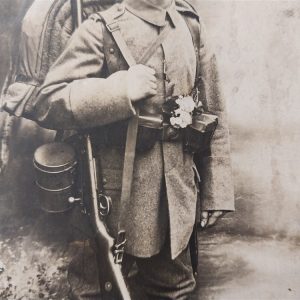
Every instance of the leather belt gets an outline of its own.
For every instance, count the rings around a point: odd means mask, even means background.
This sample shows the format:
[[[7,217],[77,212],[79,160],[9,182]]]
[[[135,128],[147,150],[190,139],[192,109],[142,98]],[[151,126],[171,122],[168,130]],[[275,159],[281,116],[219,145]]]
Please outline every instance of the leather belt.
[[[182,133],[181,135],[181,130],[176,129],[169,124],[169,123],[164,121],[164,118],[162,114],[144,114],[140,111],[139,120],[139,127],[148,130],[155,132],[155,137],[156,135],[157,140],[166,141],[177,141],[181,139]]]

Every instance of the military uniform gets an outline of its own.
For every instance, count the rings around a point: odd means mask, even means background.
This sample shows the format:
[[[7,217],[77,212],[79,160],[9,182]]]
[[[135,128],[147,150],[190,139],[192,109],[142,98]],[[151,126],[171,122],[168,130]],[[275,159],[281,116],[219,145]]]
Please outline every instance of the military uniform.
[[[127,233],[126,253],[138,258],[138,264],[144,274],[151,295],[168,299],[183,299],[194,287],[191,269],[188,265],[186,251],[196,216],[197,192],[194,176],[194,164],[192,155],[183,151],[182,141],[170,142],[157,140],[152,149],[142,152],[137,152],[134,164],[132,195],[128,203],[123,204],[127,209],[126,213],[119,214],[118,204],[120,191],[127,120],[135,114],[135,108],[132,104],[127,92],[127,66],[117,47],[106,48],[106,29],[100,17],[94,16],[82,24],[71,38],[66,48],[50,70],[34,106],[34,119],[42,126],[53,129],[66,129],[93,128],[98,140],[97,147],[101,161],[108,194],[112,195],[114,204],[114,212],[109,221],[112,232],[116,232],[116,220],[120,220],[121,226]],[[127,0],[110,8],[110,13],[118,23],[123,37],[137,62],[164,26],[172,27],[169,34],[148,62],[147,65],[155,70],[158,84],[157,95],[140,101],[139,105],[142,110],[150,114],[161,113],[161,107],[167,97],[190,94],[194,86],[196,71],[196,55],[191,35],[183,15],[190,15],[198,18],[192,8],[184,1],[174,1],[169,8],[165,9],[153,5],[147,0]],[[215,64],[215,57],[207,45],[203,24],[200,19],[201,43],[199,57],[201,64],[201,72],[206,88],[208,109],[219,116],[219,124],[212,141],[211,154],[201,161],[201,208],[208,210],[234,210],[229,153],[228,134],[224,103],[220,89],[220,83]],[[156,272],[150,272],[152,264],[161,269]],[[168,276],[162,276],[164,268],[168,268]],[[148,273],[152,274],[152,278],[146,279]],[[172,276],[172,261],[174,267]]]

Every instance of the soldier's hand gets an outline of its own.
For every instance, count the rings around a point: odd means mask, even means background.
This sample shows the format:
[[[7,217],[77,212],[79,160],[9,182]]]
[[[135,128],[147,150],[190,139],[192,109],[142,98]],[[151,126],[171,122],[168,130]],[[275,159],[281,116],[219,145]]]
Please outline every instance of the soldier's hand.
[[[201,212],[200,223],[201,227],[204,228],[210,227],[216,224],[217,221],[224,216],[227,212],[227,211],[220,210],[208,211],[205,210]]]
[[[141,65],[136,65],[129,68],[127,81],[128,95],[132,102],[134,102],[157,94],[157,80],[155,76],[155,72],[152,68],[139,64]]]

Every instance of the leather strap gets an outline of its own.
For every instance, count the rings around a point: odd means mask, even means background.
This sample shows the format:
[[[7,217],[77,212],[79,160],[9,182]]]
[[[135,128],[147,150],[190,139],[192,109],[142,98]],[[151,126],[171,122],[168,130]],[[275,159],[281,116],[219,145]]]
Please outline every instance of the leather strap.
[[[163,27],[163,28],[159,34],[154,40],[151,44],[150,46],[142,56],[139,62],[141,64],[146,64],[148,61],[152,56],[156,50],[163,42],[173,27],[167,25]]]
[[[120,202],[121,206],[120,210],[122,214],[124,212],[123,205],[130,199],[132,186],[133,170],[136,148],[137,136],[138,128],[139,110],[136,106],[136,115],[131,118],[128,123],[126,140],[124,160],[122,176],[121,197]],[[121,33],[118,21],[113,18],[109,15],[104,13],[98,13],[101,17],[105,24],[107,29],[112,35],[120,51],[128,65],[130,67],[136,64],[136,62],[131,53]],[[119,221],[118,226],[119,232],[121,225]]]
[[[136,61],[133,57],[130,50],[127,45],[121,33],[120,27],[118,21],[109,14],[98,12],[97,14],[101,17],[104,22],[107,29],[112,35],[121,53],[128,65],[130,67],[138,63]],[[163,42],[173,27],[165,25],[159,34],[153,41],[149,47],[146,51],[142,56],[138,62],[140,64],[146,64],[151,57],[152,57],[156,50]]]
[[[123,170],[122,174],[121,203],[121,213],[124,211],[123,208],[124,203],[128,202],[131,196],[133,173],[134,162],[135,158],[137,137],[139,121],[139,108],[135,107],[136,111],[136,115],[129,120],[128,124],[126,140],[124,160]],[[121,53],[128,65],[130,67],[136,64],[136,62],[132,55],[130,50],[127,45],[121,33],[120,28],[118,21],[109,14],[103,13],[98,13],[104,22],[108,31],[111,33]],[[144,64],[149,60],[156,50],[162,43],[170,31],[171,27],[170,26],[166,26],[152,43],[140,60],[139,63]],[[118,228],[120,231],[120,222]]]
[[[188,15],[183,15],[183,16],[191,34],[194,46],[196,58],[196,72],[194,88],[197,90],[198,99],[202,102],[203,107],[205,111],[208,111],[208,107],[206,95],[205,91],[205,87],[201,72],[200,52],[201,48],[201,34],[199,18]],[[196,218],[191,237],[189,242],[191,259],[194,276],[196,277],[198,273],[198,236],[197,219],[197,213]],[[199,207],[200,203],[198,198],[196,211],[199,211]],[[198,174],[197,170],[195,170],[197,175]],[[195,181],[198,182],[199,185],[199,181]]]
[[[187,15],[183,14],[183,16],[191,34],[194,46],[196,57],[196,70],[195,83],[195,87],[196,89],[197,87],[199,100],[202,102],[204,110],[208,112],[208,105],[205,90],[205,86],[203,78],[201,72],[201,63],[200,59],[201,43],[201,36],[200,23],[198,18],[190,15]]]
[[[99,13],[104,21],[106,25],[107,30],[111,33],[117,45],[129,67],[130,67],[136,64],[136,62],[131,53],[121,33],[120,28],[118,23],[115,19],[111,19],[109,15]]]

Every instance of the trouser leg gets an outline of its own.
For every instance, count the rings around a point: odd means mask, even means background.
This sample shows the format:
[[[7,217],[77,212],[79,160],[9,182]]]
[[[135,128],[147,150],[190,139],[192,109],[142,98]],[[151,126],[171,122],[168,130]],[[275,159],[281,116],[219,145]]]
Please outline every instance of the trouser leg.
[[[169,247],[164,247],[160,253],[150,258],[141,258],[131,257],[131,259],[136,261],[138,268],[138,273],[136,277],[138,285],[142,287],[137,289],[136,284],[132,286],[136,288],[132,291],[133,300],[141,300],[141,294],[146,293],[149,299],[166,300],[166,299],[183,300],[187,299],[195,287],[195,281],[191,265],[189,251],[188,249],[184,250],[175,260],[171,260]],[[98,280],[98,271],[95,254],[89,242],[86,241],[80,246],[77,254],[72,261],[69,267],[68,274],[68,278],[70,285],[70,299],[75,300],[101,300],[101,295]],[[131,262],[127,271],[129,271]]]
[[[193,273],[189,252],[189,248],[185,249],[174,261],[171,258],[169,246],[165,246],[159,254],[149,258],[136,258],[139,271],[138,278],[149,298],[150,299],[157,299],[164,300],[162,299],[183,300],[188,299],[195,287],[195,279]]]
[[[76,254],[69,265],[68,270],[68,280],[70,288],[69,298],[73,300],[101,300],[101,294],[99,282],[99,277],[98,272],[100,272],[102,268],[99,268],[97,263],[95,246],[92,242],[87,240],[87,241],[77,243],[77,249]],[[135,261],[135,257],[128,255],[124,255],[124,259],[122,269],[124,278],[130,277],[130,271]],[[140,290],[136,288],[136,284],[133,283],[134,290],[132,300],[140,300],[145,298],[140,296]],[[136,280],[129,280],[128,283],[131,288],[130,283]]]
[[[100,286],[98,280],[98,267],[97,267],[95,251],[91,245],[90,241],[85,241],[78,243],[78,246],[76,256],[72,260],[68,268],[68,279],[70,287],[70,291],[69,295],[70,299],[75,300],[101,300]]]

